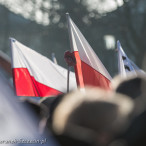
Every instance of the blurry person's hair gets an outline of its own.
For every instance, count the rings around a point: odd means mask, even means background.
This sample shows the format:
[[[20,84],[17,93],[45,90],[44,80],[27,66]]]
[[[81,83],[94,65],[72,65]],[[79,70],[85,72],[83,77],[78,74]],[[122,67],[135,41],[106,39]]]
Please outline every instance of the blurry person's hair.
[[[44,116],[49,117],[50,117],[50,109],[52,104],[57,97],[58,96],[54,96],[50,97],[43,97],[40,101],[40,106],[43,107],[44,111],[43,109]]]
[[[124,76],[124,78],[120,76],[121,75],[115,77],[112,81],[111,85],[113,89],[114,90],[118,93],[124,94],[132,98],[133,99],[134,99],[144,94],[146,95],[146,74],[144,73],[131,74],[133,73],[129,74],[126,78]]]
[[[71,135],[72,137],[76,137],[76,139],[79,139],[80,137],[86,141],[88,136],[89,137],[96,137],[96,140],[98,140],[102,141],[102,139],[108,139],[111,135],[115,135],[126,128],[127,126],[129,116],[132,111],[134,105],[133,104],[132,100],[126,96],[118,94],[112,92],[99,89],[95,89],[91,88],[93,89],[86,89],[85,92],[80,92],[82,91],[78,90],[67,95],[64,98],[55,110],[53,118],[53,128],[54,132],[58,135]]]
[[[146,119],[146,110],[142,112],[137,115],[135,115],[135,116],[131,121],[131,123],[127,129],[122,135],[122,136],[117,139],[120,140],[118,139],[122,140],[121,139],[126,142],[127,145],[125,146],[129,145],[127,146],[146,146],[146,125],[145,127]]]
[[[113,79],[112,84],[113,89],[117,92],[120,93],[127,95],[133,99],[134,103],[135,106],[134,106],[132,118],[131,123],[127,129],[122,135],[122,136],[115,140],[112,144],[114,146],[122,145],[122,144],[118,144],[121,142],[124,142],[127,143],[125,145],[123,144],[123,146],[135,146],[139,145],[141,146],[145,146],[146,144],[145,135],[146,137],[146,125],[145,127],[146,119],[146,74],[144,73],[137,73],[137,75],[132,75],[132,74],[126,78],[122,78],[119,76]]]
[[[59,104],[63,98],[65,94],[61,94],[53,97],[46,97],[42,99],[41,98],[40,105],[41,106],[45,108],[43,109],[47,109],[43,112],[46,112],[44,114],[46,115],[47,113],[48,117],[48,121],[51,125],[52,121],[52,119],[54,111]]]
[[[39,128],[41,134],[42,133],[50,131],[52,126],[51,127],[52,123],[52,116],[55,109],[62,99],[64,95],[65,94],[63,94],[59,95],[50,97],[43,97],[39,102],[40,111],[41,119],[39,124]]]

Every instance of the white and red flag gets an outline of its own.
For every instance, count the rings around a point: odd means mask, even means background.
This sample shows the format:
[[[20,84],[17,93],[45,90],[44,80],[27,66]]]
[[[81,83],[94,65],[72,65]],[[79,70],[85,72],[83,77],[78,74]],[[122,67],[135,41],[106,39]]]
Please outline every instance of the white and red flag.
[[[16,40],[11,38],[12,58],[12,63],[13,79],[16,91],[17,96],[33,96],[44,97],[57,95],[63,93],[67,92],[67,70],[60,66],[54,63],[46,57],[45,57],[31,49],[25,46]],[[75,77],[75,75],[72,71],[70,74],[70,90],[77,88]]]
[[[71,48],[74,53],[76,60],[75,70],[76,78],[78,86],[79,86],[82,88],[87,85],[96,86],[106,89],[110,89],[110,83],[111,77],[102,63],[93,50],[89,44],[80,31],[72,20],[69,16],[67,13],[68,25],[70,40]]]

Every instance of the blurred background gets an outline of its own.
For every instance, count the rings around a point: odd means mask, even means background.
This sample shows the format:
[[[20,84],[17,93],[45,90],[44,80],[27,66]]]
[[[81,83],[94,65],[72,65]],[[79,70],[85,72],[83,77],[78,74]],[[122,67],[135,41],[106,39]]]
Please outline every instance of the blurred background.
[[[111,75],[111,76],[115,76],[118,72],[118,64],[117,60],[116,43],[119,39],[122,45],[122,46],[129,58],[137,64],[141,68],[145,69],[144,62],[144,57],[146,53],[146,0],[0,0],[0,50],[9,55],[10,57],[10,44],[9,37],[13,37],[25,45],[46,56],[51,59],[51,54],[55,53],[56,58],[59,65],[66,67],[66,64],[64,60],[64,53],[66,50],[70,50],[69,37],[68,35],[67,24],[65,13],[69,12],[71,17],[80,30],[105,66]]]

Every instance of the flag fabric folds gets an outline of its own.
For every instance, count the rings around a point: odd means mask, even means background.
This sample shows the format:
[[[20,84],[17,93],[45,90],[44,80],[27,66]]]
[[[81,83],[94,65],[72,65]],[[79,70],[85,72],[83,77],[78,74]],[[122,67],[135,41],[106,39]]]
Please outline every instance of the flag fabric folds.
[[[71,48],[74,53],[76,60],[75,70],[76,78],[78,86],[79,86],[82,88],[86,85],[97,86],[105,89],[109,89],[110,87],[110,83],[111,77],[102,63],[84,37],[80,31],[70,17],[68,13],[67,15],[68,25],[70,40]]]
[[[13,79],[16,91],[17,96],[37,96],[41,97],[54,96],[59,94],[64,93],[67,91],[67,70],[62,67],[58,65],[53,63],[52,61],[31,49],[25,46],[16,40],[11,38],[12,59],[12,63]],[[72,71],[70,74],[70,90],[77,88],[75,77],[74,73]]]
[[[134,62],[133,62],[128,58],[126,54],[122,48],[120,41],[117,41],[118,58],[118,66],[119,74],[124,77],[126,77],[128,74],[129,73],[137,74],[137,72],[144,73],[144,71],[143,71],[134,64]]]

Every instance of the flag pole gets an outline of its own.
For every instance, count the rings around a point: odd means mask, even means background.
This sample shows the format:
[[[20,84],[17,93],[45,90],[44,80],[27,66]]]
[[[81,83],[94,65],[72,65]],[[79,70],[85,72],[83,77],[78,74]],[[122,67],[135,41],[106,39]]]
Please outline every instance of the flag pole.
[[[70,66],[68,65],[67,79],[67,94],[69,91],[69,82],[70,70]],[[70,44],[70,46],[71,50],[73,46],[71,41],[71,37],[70,33],[71,35],[70,29],[68,29],[69,36]],[[70,28],[69,23],[69,13],[66,13],[66,16],[68,28],[69,28]]]
[[[57,62],[56,56],[55,58],[55,53],[53,53],[51,54],[52,58],[52,60],[55,64],[59,64]]]
[[[69,79],[71,68],[72,65],[73,67],[76,63],[76,61],[73,55],[70,51],[66,51],[64,54],[64,58],[68,66],[67,77],[67,92],[69,92]]]
[[[120,48],[120,41],[118,39],[117,44],[117,51],[118,63],[118,71],[120,75],[122,71],[121,72],[120,61],[120,56],[119,52]]]
[[[68,65],[67,78],[67,94],[69,91],[69,83],[70,71],[70,66]]]
[[[73,51],[73,46],[71,32],[71,27],[69,21],[69,13],[66,13],[66,16],[68,29],[69,38],[71,51]]]

